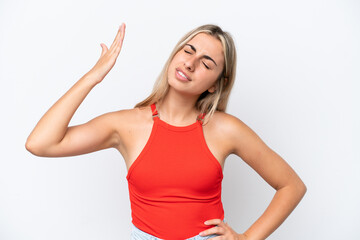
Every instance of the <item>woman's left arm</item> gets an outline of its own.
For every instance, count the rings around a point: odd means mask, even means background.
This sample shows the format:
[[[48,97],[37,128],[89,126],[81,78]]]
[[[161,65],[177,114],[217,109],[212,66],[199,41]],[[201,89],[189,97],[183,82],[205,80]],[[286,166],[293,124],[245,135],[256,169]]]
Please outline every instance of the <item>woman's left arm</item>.
[[[227,114],[227,122],[225,131],[231,141],[228,141],[233,144],[233,153],[240,157],[251,167],[269,184],[276,190],[274,197],[262,215],[242,234],[237,235],[228,225],[216,221],[218,219],[210,220],[210,223],[215,222],[218,228],[225,236],[228,235],[227,239],[261,240],[266,238],[277,229],[295,208],[303,197],[306,191],[306,186],[293,169],[289,166],[285,160],[267,146],[259,137],[255,132],[250,129],[247,125],[237,118]]]

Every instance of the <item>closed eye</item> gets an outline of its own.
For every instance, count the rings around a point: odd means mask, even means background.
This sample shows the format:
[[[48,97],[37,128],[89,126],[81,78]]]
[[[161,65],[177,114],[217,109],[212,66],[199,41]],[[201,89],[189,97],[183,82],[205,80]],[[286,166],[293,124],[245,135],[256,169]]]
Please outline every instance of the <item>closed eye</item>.
[[[207,66],[203,61],[204,66],[208,69],[210,69],[209,66]]]
[[[202,62],[206,69],[210,69],[210,67],[204,62]],[[185,49],[184,48],[184,52],[188,54],[193,54],[191,52]]]

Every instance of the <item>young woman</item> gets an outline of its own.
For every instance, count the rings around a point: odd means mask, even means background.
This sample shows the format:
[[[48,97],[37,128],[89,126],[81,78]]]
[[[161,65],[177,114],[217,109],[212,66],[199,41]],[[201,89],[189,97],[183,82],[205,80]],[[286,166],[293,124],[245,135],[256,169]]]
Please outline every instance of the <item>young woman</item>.
[[[306,186],[290,166],[277,154],[268,147],[250,128],[237,118],[225,112],[229,95],[235,79],[236,57],[235,47],[231,36],[216,25],[205,25],[192,30],[181,39],[171,54],[155,84],[151,95],[132,109],[122,110],[101,115],[84,124],[68,127],[69,122],[76,110],[92,88],[101,82],[114,65],[121,49],[125,33],[125,25],[121,24],[114,41],[109,49],[103,43],[101,56],[93,68],[87,73],[45,113],[27,139],[26,149],[35,155],[46,157],[59,157],[79,155],[113,147],[123,155],[128,171],[127,177],[132,214],[132,239],[203,239],[252,240],[265,239],[281,224],[299,203],[306,191]],[[221,183],[225,159],[231,154],[237,154],[276,190],[274,197],[266,210],[252,226],[243,233],[237,233],[224,220],[224,212],[221,200]]]

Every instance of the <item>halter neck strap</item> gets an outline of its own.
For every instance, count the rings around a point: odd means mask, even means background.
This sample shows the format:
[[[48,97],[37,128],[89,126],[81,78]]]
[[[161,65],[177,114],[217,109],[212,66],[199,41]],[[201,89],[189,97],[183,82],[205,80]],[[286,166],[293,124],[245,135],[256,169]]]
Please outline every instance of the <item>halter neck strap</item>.
[[[159,114],[156,108],[156,106],[154,102],[152,105],[151,103],[151,107],[153,119],[155,117],[159,117]]]

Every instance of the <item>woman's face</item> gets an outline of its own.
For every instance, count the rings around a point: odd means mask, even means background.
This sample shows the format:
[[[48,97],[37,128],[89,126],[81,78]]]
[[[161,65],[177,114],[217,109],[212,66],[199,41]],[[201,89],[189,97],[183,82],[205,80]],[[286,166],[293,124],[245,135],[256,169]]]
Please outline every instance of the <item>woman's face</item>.
[[[168,82],[171,87],[186,94],[195,95],[199,95],[206,91],[213,92],[215,91],[215,83],[221,73],[222,73],[224,65],[224,56],[221,41],[210,35],[205,33],[199,33],[194,37],[177,53],[176,53],[169,66],[168,73]]]

